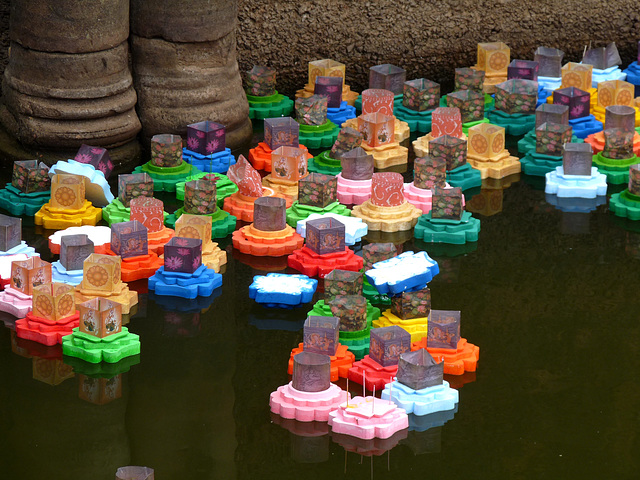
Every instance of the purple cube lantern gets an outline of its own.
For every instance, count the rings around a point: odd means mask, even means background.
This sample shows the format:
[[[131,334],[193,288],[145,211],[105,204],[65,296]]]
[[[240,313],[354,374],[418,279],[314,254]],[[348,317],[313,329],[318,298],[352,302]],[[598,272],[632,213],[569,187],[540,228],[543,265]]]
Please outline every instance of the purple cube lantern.
[[[536,152],[542,154],[553,156],[561,156],[563,153],[563,145],[571,141],[572,133],[572,127],[569,125],[558,124],[548,122],[550,123],[545,123],[536,128]]]
[[[116,480],[154,480],[154,469],[148,467],[140,466],[127,466],[123,467],[119,467],[116,473]]]
[[[74,160],[80,163],[89,164],[95,167],[96,170],[100,171],[104,174],[105,178],[109,177],[113,169],[113,163],[106,148],[82,144],[75,156]]]
[[[389,90],[379,89],[367,89],[362,92],[362,114],[377,113],[383,113],[381,114],[392,116],[394,111],[394,93]]]
[[[553,103],[556,104],[565,105],[569,107],[569,118],[570,120],[584,117],[590,115],[590,94],[583,90],[573,87],[568,87],[564,88],[558,89],[553,92]]]
[[[389,243],[373,243],[363,246],[362,251],[365,271],[371,269],[375,263],[383,261],[397,256],[397,248],[393,243],[387,242]]]
[[[296,99],[295,103],[296,119],[302,125],[320,126],[327,122],[327,96],[313,95],[311,97],[303,98],[301,97]]]
[[[193,273],[201,266],[202,240],[193,238],[174,237],[165,245],[164,252],[164,270],[167,272],[172,272]]]
[[[517,60],[512,60],[507,69],[507,79],[519,79],[537,81],[539,69],[539,64],[537,61],[521,60],[515,59]]]
[[[334,76],[319,76],[315,78],[314,94],[328,98],[328,108],[339,108],[342,102],[342,98],[343,78]]]
[[[566,143],[564,146],[563,161],[563,173],[566,175],[591,175],[593,154],[591,145],[587,143]]]
[[[369,357],[383,367],[397,365],[401,354],[407,353],[411,351],[411,334],[397,325],[393,326],[371,329]]]
[[[146,227],[139,222],[134,220],[134,221],[115,223],[111,225],[111,250],[122,258],[126,258],[139,256],[148,255],[148,232]]]
[[[348,180],[368,180],[372,178],[374,171],[375,162],[373,156],[369,154],[362,148],[358,146],[342,155],[341,160],[342,169],[341,176]]]
[[[303,392],[321,392],[327,390],[331,384],[330,379],[331,359],[329,355],[314,353],[304,351],[295,355],[293,359],[293,366],[292,387],[296,390]]]
[[[254,228],[260,231],[280,231],[286,229],[286,202],[284,198],[274,197],[260,197],[254,201],[254,219],[253,224]]]
[[[187,148],[192,151],[204,155],[211,155],[218,152],[224,151],[226,147],[226,141],[225,134],[226,130],[224,125],[211,121],[202,121],[187,126]]]
[[[94,252],[94,244],[88,236],[84,234],[77,234],[75,235],[65,235],[61,237],[60,258],[60,262],[65,269],[69,271],[82,270],[85,259]]]
[[[332,315],[340,319],[340,331],[361,331],[367,328],[367,301],[362,295],[337,295],[329,303]]]
[[[431,296],[429,288],[425,288],[420,290],[412,292],[404,292],[396,296],[391,299],[391,309],[392,313],[401,319],[406,320],[417,318],[423,318],[428,317],[431,310]]]
[[[24,193],[28,193],[48,191],[51,189],[51,180],[49,176],[49,167],[43,163],[36,160],[26,160],[22,161],[14,161],[13,165],[12,180],[12,186]]]
[[[618,128],[613,128],[609,129],[605,129],[604,132],[605,145],[602,154],[603,157],[611,159],[628,159],[634,157],[633,146],[633,138],[636,131],[628,131]]]
[[[217,209],[216,182],[200,178],[201,179],[189,181],[185,183],[184,204],[184,212],[197,215],[207,215],[215,213]]]
[[[153,179],[146,173],[139,173],[135,174],[124,174],[118,175],[118,198],[124,207],[130,207],[130,203],[132,199],[140,196],[149,197],[153,197],[154,187]]]
[[[311,173],[298,181],[298,204],[307,205],[323,208],[337,201],[337,179],[335,176],[316,173]]]
[[[629,180],[628,187],[629,193],[636,196],[640,196],[640,164],[635,164],[630,166],[629,173]]]
[[[617,48],[615,42],[612,42],[605,47],[588,48],[583,56],[582,63],[592,65],[596,69],[604,70],[621,64],[622,62]]]
[[[363,273],[344,270],[335,269],[324,277],[324,281],[325,303],[328,303],[338,295],[362,295],[363,289]]]
[[[431,218],[434,219],[461,220],[463,211],[462,204],[462,192],[460,187],[453,188],[447,189],[436,188],[432,198],[432,203]]]
[[[402,354],[398,362],[397,381],[402,384],[414,390],[421,390],[426,388],[443,384],[444,362],[437,363],[431,355],[426,349],[423,348],[409,353]]]
[[[428,324],[427,347],[432,348],[456,349],[460,339],[460,311],[454,311],[432,310]]]
[[[559,49],[541,46],[537,48],[534,54],[534,61],[538,62],[539,66],[538,75],[540,76],[557,78],[561,77],[562,59],[563,61],[564,52]]]
[[[462,122],[465,123],[473,122],[482,120],[484,117],[484,106],[485,102],[484,95],[472,90],[462,90],[455,92],[449,93],[446,98],[448,107],[458,108],[460,111]]]
[[[467,163],[467,140],[447,135],[443,135],[429,142],[429,154],[432,159],[445,160],[447,167],[447,172]]]
[[[282,146],[293,147],[299,147],[299,125],[292,117],[278,117],[274,118],[269,118],[264,120],[264,141],[272,151]]]
[[[605,130],[615,128],[633,132],[635,129],[635,119],[636,111],[633,107],[621,105],[613,105],[605,108],[605,121],[604,128]]]
[[[483,92],[483,86],[485,79],[485,73],[483,70],[468,68],[455,68],[455,91],[465,90],[469,89],[482,94]]]
[[[0,214],[0,252],[6,252],[15,247],[21,244],[22,239],[21,235],[22,231],[22,219],[1,214]]]
[[[406,73],[403,68],[390,64],[383,64],[370,67],[369,82],[369,89],[383,89],[392,91],[395,96],[403,93],[404,82],[406,81]]]
[[[403,106],[415,111],[423,111],[432,110],[438,107],[440,98],[440,85],[424,78],[411,80],[404,83],[403,92]]]
[[[334,144],[331,149],[330,157],[334,159],[339,159],[346,153],[362,145],[362,133],[357,129],[350,127],[342,127]]]
[[[306,246],[318,255],[321,255],[338,252],[343,252],[345,249],[345,225],[334,218],[328,217],[306,221]]]
[[[275,88],[276,86],[276,70],[272,68],[264,66],[253,66],[251,70],[247,72],[246,85],[247,85],[246,94],[253,96],[261,96],[261,97],[274,95],[276,92]]]
[[[158,167],[177,167],[181,165],[183,161],[182,152],[183,154],[182,138],[178,135],[168,134],[160,134],[158,135],[154,135],[151,139],[151,163]]]
[[[430,155],[425,157],[417,157],[414,161],[414,184],[417,188],[426,189],[433,189],[437,187],[445,188],[446,182],[446,178],[447,164],[445,159],[441,158],[432,158]]]
[[[569,115],[569,107],[565,105],[545,103],[546,102],[537,107],[536,112],[536,128],[545,123],[553,123],[557,124],[568,125]]]
[[[306,352],[332,356],[335,356],[339,343],[339,326],[340,322],[337,317],[325,316],[309,316],[305,322],[304,326],[303,341],[303,350]]]
[[[511,79],[496,85],[495,102],[495,108],[509,114],[533,114],[536,108],[538,87],[537,82],[529,80],[515,79]]]

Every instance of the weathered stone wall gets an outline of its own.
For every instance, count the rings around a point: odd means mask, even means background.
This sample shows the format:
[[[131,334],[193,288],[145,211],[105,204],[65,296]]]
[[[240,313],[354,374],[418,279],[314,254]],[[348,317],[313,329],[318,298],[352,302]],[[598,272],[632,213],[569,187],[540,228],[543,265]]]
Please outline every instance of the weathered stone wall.
[[[313,0],[301,2],[292,0],[240,0],[238,34],[238,60],[243,73],[254,64],[266,64],[278,70],[278,91],[290,95],[307,83],[307,61],[329,58],[345,63],[347,83],[357,92],[368,86],[368,67],[382,63],[393,63],[407,69],[407,79],[425,77],[441,83],[444,90],[452,86],[454,68],[475,64],[477,43],[502,40],[510,46],[513,58],[532,59],[534,49],[540,44],[565,50],[565,61],[580,61],[584,45],[592,41],[595,47],[609,41],[616,41],[625,66],[635,58],[637,41],[640,37],[640,3],[636,0],[617,0],[613,2],[597,0],[445,0],[417,2],[413,0]]]

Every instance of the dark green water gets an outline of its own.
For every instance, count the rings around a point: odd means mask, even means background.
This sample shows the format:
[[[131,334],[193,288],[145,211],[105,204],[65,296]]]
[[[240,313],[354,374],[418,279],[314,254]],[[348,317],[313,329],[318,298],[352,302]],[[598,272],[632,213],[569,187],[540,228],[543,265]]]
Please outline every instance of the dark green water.
[[[113,479],[118,466],[134,464],[155,467],[157,479],[172,479],[483,478],[638,478],[640,439],[640,344],[639,303],[640,235],[624,229],[631,226],[617,221],[602,204],[589,213],[564,213],[549,204],[535,183],[524,177],[505,189],[494,189],[495,215],[479,215],[483,224],[478,245],[465,249],[404,242],[403,250],[426,250],[439,262],[441,272],[430,285],[434,308],[462,310],[462,335],[481,349],[477,373],[446,379],[461,386],[458,412],[443,425],[420,432],[415,430],[374,445],[324,433],[327,426],[275,422],[268,409],[269,393],[288,381],[286,366],[291,348],[298,344],[307,307],[288,311],[263,309],[248,299],[248,287],[263,260],[239,255],[224,241],[229,257],[222,289],[207,309],[197,313],[175,313],[176,304],[141,294],[138,312],[127,326],[141,337],[142,352],[136,364],[110,382],[121,385],[121,397],[101,406],[80,399],[82,376],[61,379],[72,371],[64,365],[59,347],[47,348],[13,338],[11,317],[3,316],[9,328],[0,329],[0,479]],[[25,227],[25,239],[49,260],[46,239],[32,227]],[[269,263],[275,272],[286,262],[274,259]],[[353,453],[358,448],[377,452],[372,456]],[[427,425],[444,419],[422,419]]]

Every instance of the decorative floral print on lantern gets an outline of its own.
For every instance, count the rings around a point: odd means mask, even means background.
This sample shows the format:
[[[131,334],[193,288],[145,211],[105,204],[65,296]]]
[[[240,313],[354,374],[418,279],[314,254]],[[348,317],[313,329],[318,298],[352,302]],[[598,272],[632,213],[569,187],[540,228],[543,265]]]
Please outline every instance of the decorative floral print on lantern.
[[[414,161],[414,184],[417,188],[426,189],[433,189],[436,187],[444,188],[446,184],[446,160],[439,158],[433,158],[429,156],[416,158]]]
[[[371,329],[369,357],[384,367],[397,365],[401,354],[411,352],[411,335],[401,327],[396,325],[388,327]]]
[[[124,174],[118,175],[118,198],[125,207],[129,207],[132,199],[140,196],[147,197],[153,197],[154,187],[153,179],[146,173],[139,173],[137,174]]]
[[[374,243],[363,246],[362,251],[365,271],[371,269],[374,264],[397,256],[397,250],[395,244],[388,242],[390,243]]]
[[[481,157],[488,159],[492,159],[500,157],[504,153],[505,145],[505,128],[496,125],[485,123],[480,123],[468,129],[468,154]]]
[[[212,217],[199,215],[183,214],[177,220],[175,226],[175,236],[178,237],[198,239],[202,240],[203,249],[210,243],[212,242]]]
[[[316,77],[338,77],[342,79],[342,84],[344,84],[345,70],[345,64],[329,59],[323,59],[309,62],[308,67],[308,81],[309,85],[316,85]]]
[[[386,115],[393,115],[394,109],[394,94],[391,90],[377,89],[367,89],[362,92],[362,114],[379,113]]]
[[[405,292],[391,299],[391,309],[392,313],[402,319],[406,320],[416,318],[424,318],[428,317],[431,310],[431,297],[429,288],[425,288],[414,292]]]
[[[213,213],[217,210],[216,195],[216,182],[200,179],[187,182],[185,185],[184,212],[199,215],[208,215]]]
[[[24,193],[42,192],[50,190],[51,186],[51,180],[49,176],[49,167],[43,163],[36,160],[27,160],[23,161],[14,161],[13,165],[12,180],[12,186]]]
[[[633,138],[635,132],[626,131],[622,129],[613,128],[604,130],[605,145],[602,154],[605,158],[614,159],[627,159],[634,156],[633,147]]]
[[[245,92],[249,95],[256,96],[270,96],[276,94],[276,70],[272,68],[264,66],[254,66],[247,74],[246,83],[247,87]]]
[[[40,257],[31,257],[25,260],[12,262],[11,267],[11,288],[18,290],[27,295],[33,295],[33,288],[47,283],[51,283],[52,278],[51,269],[51,264],[40,259]]]
[[[510,62],[510,50],[508,46],[502,42],[492,42],[488,43],[478,43],[477,56],[478,68],[484,71],[487,76],[506,76],[508,66]]]
[[[584,91],[592,88],[592,75],[593,65],[579,64],[579,63],[570,62],[562,67],[561,72],[562,81],[561,86],[562,89],[573,87]],[[554,96],[554,104],[555,102],[555,94]]]
[[[519,60],[515,59],[509,65],[507,71],[507,79],[519,79],[537,81],[539,68],[538,62],[526,60]]]
[[[379,172],[372,175],[372,188],[371,203],[377,206],[384,207],[393,207],[401,205],[405,202],[404,193],[404,184],[402,175],[395,172]]]
[[[444,189],[436,188],[432,200],[433,203],[431,213],[431,219],[439,219],[460,220],[462,216],[462,190],[458,187],[448,189]]]
[[[84,205],[85,199],[85,188],[84,177],[76,175],[60,174],[55,174],[51,180],[51,197],[50,204],[52,208],[68,210],[75,210],[79,209]]]
[[[363,287],[363,276],[361,272],[357,272],[335,269],[325,276],[324,283],[325,303],[328,303],[338,295],[362,295]]]
[[[478,93],[472,90],[461,90],[463,91],[454,92],[447,95],[447,106],[457,108],[460,110],[462,123],[465,123],[479,121],[484,118],[484,95]]]
[[[385,115],[380,113],[370,113],[358,117],[358,128],[363,136],[363,143],[372,148],[386,145],[395,141],[395,122],[394,117]]]
[[[597,83],[597,101],[600,106],[604,108],[614,105],[617,105],[633,107],[634,101],[634,86],[626,81],[614,80]]]
[[[440,86],[439,84],[423,78],[411,80],[404,83],[403,96],[403,105],[408,108],[415,111],[425,111],[434,109],[438,106],[440,98]]]
[[[238,186],[240,194],[246,197],[255,198],[262,196],[263,192],[263,189],[260,175],[247,160],[243,155],[240,155],[235,165],[231,165],[227,173],[228,178]]]
[[[584,117],[590,115],[590,96],[588,92],[574,87],[568,87],[566,88],[558,89],[553,92],[553,103],[563,105],[567,105],[569,108],[569,118],[570,120]]]
[[[483,86],[485,79],[485,72],[482,70],[467,68],[455,68],[455,91],[470,89],[479,93],[483,93]]]
[[[183,161],[182,150],[182,140],[179,135],[165,134],[158,135],[154,135],[151,140],[151,163],[158,167],[177,167],[181,165]]]
[[[317,254],[321,255],[345,251],[345,225],[333,218],[328,218],[321,218],[307,221],[306,226],[306,246]]]
[[[219,123],[208,121],[204,121],[192,124],[187,126],[187,149],[203,155],[211,155],[225,150],[226,144],[226,140],[225,136],[226,130],[225,126]]]
[[[315,94],[326,98],[328,103],[327,104],[329,108],[339,108],[342,101],[343,78],[332,76],[317,76],[315,80],[314,91]]]
[[[444,135],[448,135],[459,138],[463,136],[462,125],[462,120],[460,110],[459,108],[440,107],[434,110],[432,114],[432,128],[431,135],[434,139]]]
[[[554,156],[561,156],[563,153],[565,143],[571,142],[572,132],[572,127],[568,125],[564,125],[552,123],[545,123],[537,128],[536,129],[536,152],[539,153]]]
[[[272,152],[272,169],[271,178],[274,182],[279,183],[293,185],[308,174],[306,152],[300,148],[292,147],[280,147]]]
[[[634,165],[630,166],[629,175],[629,181],[628,186],[629,192],[633,195],[640,196],[640,167],[639,163]]]
[[[340,331],[359,331],[364,330],[367,326],[367,321],[366,317],[367,309],[367,301],[363,296],[357,295],[337,295],[329,304],[333,316],[339,318],[340,322]]]
[[[330,158],[339,159],[346,153],[360,146],[362,142],[363,137],[361,132],[351,127],[342,127],[334,144],[331,149]]]
[[[429,154],[431,158],[445,160],[447,165],[447,172],[467,163],[467,141],[459,138],[447,135],[443,135],[429,142]]]
[[[61,283],[47,283],[33,288],[33,314],[38,317],[53,321],[58,321],[68,317],[75,313],[75,303],[74,296],[75,290],[73,286]]]
[[[82,144],[75,156],[75,161],[82,163],[89,164],[95,167],[96,170],[100,171],[104,174],[105,178],[109,177],[113,169],[113,163],[106,148]]]
[[[517,79],[512,79],[496,85],[495,104],[495,108],[509,114],[531,114],[535,112],[537,101],[537,93],[538,87],[536,81]]]
[[[83,265],[83,275],[82,288],[89,290],[95,290],[99,291],[112,292],[116,286],[121,283],[121,257],[92,253],[85,261]]]
[[[298,203],[304,205],[309,205],[323,208],[332,203],[337,201],[337,179],[335,176],[316,173],[310,173],[309,175],[301,179],[298,184]]]
[[[84,333],[101,338],[121,332],[122,328],[122,305],[116,302],[98,297],[82,303],[78,304],[80,319],[79,330]]]
[[[323,125],[327,120],[327,113],[328,99],[326,96],[314,95],[307,98],[297,98],[295,102],[295,108],[297,121],[301,124],[316,126]]]
[[[114,223],[111,227],[111,250],[122,258],[126,258],[140,256],[148,254],[148,235],[147,228],[139,222],[135,220],[133,221]]]
[[[282,146],[293,147],[299,147],[299,125],[292,117],[279,117],[275,118],[269,118],[264,120],[264,141],[272,151]]]
[[[201,266],[202,241],[198,239],[179,237],[174,237],[165,245],[164,258],[164,268],[166,272],[172,272],[193,273]]]
[[[403,68],[390,64],[383,64],[370,67],[369,80],[369,89],[384,89],[392,91],[395,95],[403,94],[403,85],[406,79],[406,73]]]

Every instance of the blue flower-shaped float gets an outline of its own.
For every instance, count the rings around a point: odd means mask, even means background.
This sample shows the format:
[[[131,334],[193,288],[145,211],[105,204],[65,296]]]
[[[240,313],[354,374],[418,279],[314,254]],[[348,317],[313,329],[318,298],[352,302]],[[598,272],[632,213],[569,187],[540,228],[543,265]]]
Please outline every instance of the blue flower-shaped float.
[[[253,281],[249,288],[249,297],[253,299],[257,302],[267,307],[284,308],[289,308],[311,302],[318,284],[318,280],[312,279],[305,275],[291,275],[275,273],[270,273],[265,276],[254,276]]]
[[[160,267],[156,273],[148,279],[148,289],[155,292],[156,295],[175,296],[185,298],[193,299],[199,296],[207,297],[211,296],[214,290],[222,285],[222,275],[217,273],[203,265],[201,265],[192,273],[170,272],[165,270],[164,266]]]
[[[225,150],[215,153],[207,155],[200,154],[185,147],[183,150],[183,160],[196,167],[203,172],[210,173],[226,173],[231,165],[236,164],[236,159],[232,154],[230,148],[225,148]]]
[[[459,400],[459,396],[458,391],[450,387],[448,381],[443,381],[442,385],[436,385],[419,390],[415,390],[397,381],[386,384],[380,398],[386,400],[390,400],[410,414],[412,413],[419,416],[426,415],[442,411],[448,411],[454,409]]]

